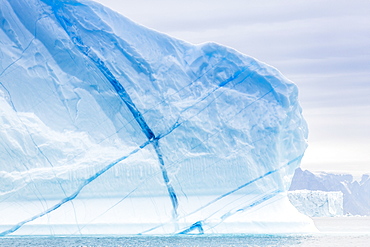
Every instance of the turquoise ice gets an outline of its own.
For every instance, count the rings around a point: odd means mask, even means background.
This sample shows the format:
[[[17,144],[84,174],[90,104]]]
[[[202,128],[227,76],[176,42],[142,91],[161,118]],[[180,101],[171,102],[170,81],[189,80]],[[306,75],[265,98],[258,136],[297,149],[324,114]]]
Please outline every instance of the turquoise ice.
[[[307,129],[298,101],[298,88],[277,70],[253,58],[216,43],[194,45],[144,27],[94,2],[85,0],[0,0],[0,219],[0,235],[99,234],[163,234],[310,231],[313,224],[291,206],[286,196],[294,171],[298,166],[306,148]]]

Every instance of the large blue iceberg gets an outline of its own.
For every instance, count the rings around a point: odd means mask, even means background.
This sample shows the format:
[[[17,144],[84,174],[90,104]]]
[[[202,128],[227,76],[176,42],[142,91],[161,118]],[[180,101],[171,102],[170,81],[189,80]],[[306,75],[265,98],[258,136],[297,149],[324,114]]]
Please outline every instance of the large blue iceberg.
[[[274,68],[229,48],[213,43],[193,45],[143,27],[95,2],[84,0],[0,0],[0,235],[117,234],[251,233],[311,231],[314,227],[310,220],[296,211],[286,196],[294,171],[298,167],[306,147],[307,128],[297,100],[297,87]]]

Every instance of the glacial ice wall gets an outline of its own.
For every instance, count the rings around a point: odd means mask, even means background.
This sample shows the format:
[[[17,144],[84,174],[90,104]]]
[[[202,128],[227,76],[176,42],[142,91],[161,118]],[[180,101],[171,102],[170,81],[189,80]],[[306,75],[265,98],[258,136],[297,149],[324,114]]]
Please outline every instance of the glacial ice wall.
[[[343,216],[343,193],[340,191],[329,191],[331,192],[323,191],[297,190],[288,192],[288,197],[291,203],[297,208],[299,212],[311,217],[324,217]]]
[[[370,174],[363,174],[360,179],[356,180],[353,175],[344,173],[343,174],[339,174],[323,172],[312,172],[298,168],[295,172],[291,185],[290,190],[317,190],[330,192],[335,191],[339,191],[343,193],[343,214],[353,215],[370,216]]]
[[[19,234],[113,234],[215,232],[249,232],[304,231],[312,228],[311,222],[297,212],[293,213],[285,194],[290,185],[294,170],[298,167],[306,147],[307,128],[297,100],[297,87],[273,68],[234,50],[214,43],[193,45],[143,27],[100,5],[88,0],[0,0],[0,182],[0,235]]]

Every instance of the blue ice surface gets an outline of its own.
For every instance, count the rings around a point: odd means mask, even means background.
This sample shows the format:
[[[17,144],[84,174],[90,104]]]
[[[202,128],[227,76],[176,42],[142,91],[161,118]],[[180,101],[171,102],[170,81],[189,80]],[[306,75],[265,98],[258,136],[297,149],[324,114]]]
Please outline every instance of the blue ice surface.
[[[80,232],[95,220],[109,224],[112,218],[100,218],[119,207],[121,214],[115,216],[125,222],[124,212],[135,212],[139,219],[143,209],[153,210],[155,220],[149,219],[135,222],[142,225],[157,222],[135,233],[150,233],[163,229],[164,233],[182,234],[205,233],[218,228],[228,218],[261,205],[288,189],[294,170],[298,167],[306,147],[307,129],[297,98],[297,88],[276,70],[254,59],[217,44],[211,43],[195,46],[145,28],[91,1],[0,0],[0,14],[1,22],[0,107],[3,111],[0,152],[4,161],[0,166],[2,214],[5,216],[0,235],[4,236],[15,233],[34,222],[45,219],[58,221],[54,213],[67,211],[65,218],[73,218]],[[108,202],[102,210],[96,205],[88,205],[90,215],[81,217],[82,208],[75,206],[76,200],[96,199]],[[23,202],[37,201],[35,208],[25,208]],[[22,217],[11,217],[12,209],[22,211]],[[199,214],[204,214],[200,218],[185,220]],[[157,205],[168,200],[170,206]],[[215,227],[208,222],[220,221]],[[148,198],[144,203],[137,198]],[[165,207],[164,212],[158,212],[160,207]],[[72,210],[65,209],[72,204]]]
[[[140,111],[137,108],[129,95],[122,85],[118,81],[110,71],[105,65],[103,61],[90,49],[86,46],[84,44],[81,38],[75,34],[74,27],[72,23],[67,19],[62,16],[56,15],[56,17],[59,21],[66,32],[67,32],[71,39],[81,52],[84,55],[90,59],[107,79],[111,84],[115,90],[117,94],[122,100],[125,104],[147,138],[153,145],[157,155],[160,165],[162,173],[163,179],[166,185],[172,203],[174,216],[177,216],[177,212],[178,202],[176,194],[171,184],[167,173],[158,141],[158,139],[148,125]]]

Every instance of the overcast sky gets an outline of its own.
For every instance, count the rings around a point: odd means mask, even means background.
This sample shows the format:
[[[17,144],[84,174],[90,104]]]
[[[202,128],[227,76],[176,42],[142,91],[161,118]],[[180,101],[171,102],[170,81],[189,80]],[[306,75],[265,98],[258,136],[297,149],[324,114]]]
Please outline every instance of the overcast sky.
[[[188,0],[184,1],[166,0],[137,0],[133,1],[111,0],[96,0],[99,2],[143,25],[196,44],[209,41],[213,41],[232,47],[245,54],[252,56],[277,68],[288,78],[296,83],[300,90],[300,101],[303,108],[303,113],[309,125],[309,147],[302,162],[302,168],[314,171],[348,171],[354,173],[370,173],[370,0],[244,0]]]

